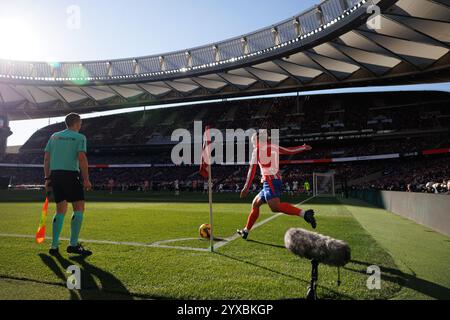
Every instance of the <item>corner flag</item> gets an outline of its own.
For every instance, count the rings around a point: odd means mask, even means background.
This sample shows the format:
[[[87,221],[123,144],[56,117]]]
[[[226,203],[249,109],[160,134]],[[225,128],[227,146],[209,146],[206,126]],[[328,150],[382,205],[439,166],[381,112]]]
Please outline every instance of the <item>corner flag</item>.
[[[203,178],[208,179],[209,209],[210,207],[210,229],[211,227],[210,236],[210,248],[211,252],[214,252],[214,247],[213,224],[213,218],[212,195],[212,184],[211,161],[211,141],[210,128],[208,125],[205,129],[205,132],[202,153],[200,169],[199,173]]]

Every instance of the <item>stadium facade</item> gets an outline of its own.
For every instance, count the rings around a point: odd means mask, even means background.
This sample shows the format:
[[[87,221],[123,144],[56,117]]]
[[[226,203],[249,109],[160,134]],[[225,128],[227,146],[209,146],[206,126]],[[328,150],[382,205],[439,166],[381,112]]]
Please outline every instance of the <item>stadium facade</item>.
[[[73,62],[29,62],[0,60],[0,153],[4,153],[7,138],[11,133],[8,124],[9,120],[16,120],[64,115],[71,111],[82,113],[156,104],[216,99],[306,90],[374,85],[404,84],[449,81],[450,77],[450,1],[444,0],[326,0],[296,16],[264,29],[228,40],[200,47],[160,55],[116,60]]]
[[[450,80],[450,39],[447,31],[450,27],[450,2],[445,0],[327,0],[316,6],[277,24],[239,37],[203,46],[160,55],[114,60],[71,62],[29,62],[0,60],[0,111],[12,120],[62,115],[74,109],[80,113],[155,104],[293,91],[356,86],[440,82]]]

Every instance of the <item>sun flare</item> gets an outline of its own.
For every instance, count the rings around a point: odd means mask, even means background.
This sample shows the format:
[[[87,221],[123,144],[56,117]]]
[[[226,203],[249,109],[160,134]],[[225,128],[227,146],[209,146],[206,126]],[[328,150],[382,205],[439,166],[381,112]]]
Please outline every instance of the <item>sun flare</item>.
[[[30,58],[30,54],[35,54],[39,49],[39,42],[35,31],[32,24],[23,19],[4,17],[0,17],[0,58],[4,59],[19,60],[26,60]]]

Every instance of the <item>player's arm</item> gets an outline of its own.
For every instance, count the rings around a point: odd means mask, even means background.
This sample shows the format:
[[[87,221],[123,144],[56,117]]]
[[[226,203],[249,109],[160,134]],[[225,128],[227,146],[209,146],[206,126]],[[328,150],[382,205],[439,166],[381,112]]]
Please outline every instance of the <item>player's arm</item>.
[[[304,144],[303,146],[292,147],[288,148],[282,147],[280,145],[279,149],[280,155],[293,155],[298,154],[303,152],[312,150],[312,147],[308,145]]]
[[[85,152],[79,152],[78,157],[81,175],[83,180],[83,184],[85,188],[85,189],[90,190],[92,187],[92,185],[89,178],[89,167],[88,160],[87,156]]]
[[[44,157],[44,173],[45,179],[49,179],[50,177],[50,156],[49,152],[45,152]]]
[[[252,184],[256,174],[257,168],[257,149],[255,149],[252,155],[252,159],[251,160],[250,165],[247,176],[246,182],[242,190],[241,194],[241,198],[243,199],[247,197],[250,188]]]
[[[88,190],[92,189],[92,185],[89,178],[89,167],[87,155],[86,156],[87,150],[87,144],[86,139],[83,135],[83,139],[81,139],[78,148],[78,158],[80,169],[81,175],[83,180],[83,184],[85,189]]]
[[[50,187],[51,169],[50,162],[51,158],[50,153],[52,149],[52,138],[50,138],[47,143],[44,152],[44,168],[45,188],[48,193],[50,191]]]
[[[249,190],[252,184],[256,174],[257,168],[257,164],[251,164],[249,170],[248,169],[247,179],[243,189],[245,190]]]
[[[44,157],[44,170],[45,184],[45,188],[48,193],[50,186],[50,177],[51,173],[50,168],[50,154],[49,152],[45,152]]]

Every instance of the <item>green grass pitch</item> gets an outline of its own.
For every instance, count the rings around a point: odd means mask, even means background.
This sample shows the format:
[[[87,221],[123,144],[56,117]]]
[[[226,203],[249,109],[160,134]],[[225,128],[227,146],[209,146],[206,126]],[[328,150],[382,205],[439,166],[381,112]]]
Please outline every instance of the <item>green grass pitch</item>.
[[[198,239],[198,227],[209,220],[207,196],[199,194],[186,194],[176,197],[171,194],[120,194],[90,193],[81,237],[86,247],[94,251],[94,255],[86,260],[72,259],[63,252],[62,258],[52,258],[47,253],[49,241],[39,247],[32,238],[38,225],[42,203],[42,195],[37,192],[0,192],[0,299],[299,299],[305,296],[310,274],[310,263],[293,256],[283,246],[284,233],[291,227],[309,228],[303,220],[295,217],[279,216],[254,230],[249,241],[237,239],[221,247],[214,253],[207,252],[208,241]],[[342,285],[337,287],[337,268],[319,266],[319,297],[329,299],[450,299],[450,239],[394,215],[359,202],[317,197],[307,202],[303,207],[316,209],[320,233],[347,241],[352,249],[352,262],[341,270]],[[236,230],[245,224],[250,207],[249,201],[242,202],[236,194],[215,195],[214,213],[216,237],[225,238],[232,236]],[[69,291],[65,286],[67,277],[66,268],[75,264],[80,266],[82,274],[82,291]],[[368,277],[367,266],[378,265],[382,271],[382,290],[369,290],[366,285]],[[52,204],[47,222],[47,237],[51,237],[51,218],[55,210]],[[69,238],[70,216],[66,220],[62,237]],[[259,222],[274,214],[264,207]],[[299,203],[307,198],[285,198],[292,203]],[[158,247],[153,244],[173,240],[162,244],[181,248]],[[62,241],[61,249],[65,249],[68,241]],[[414,244],[419,238],[421,245]]]

